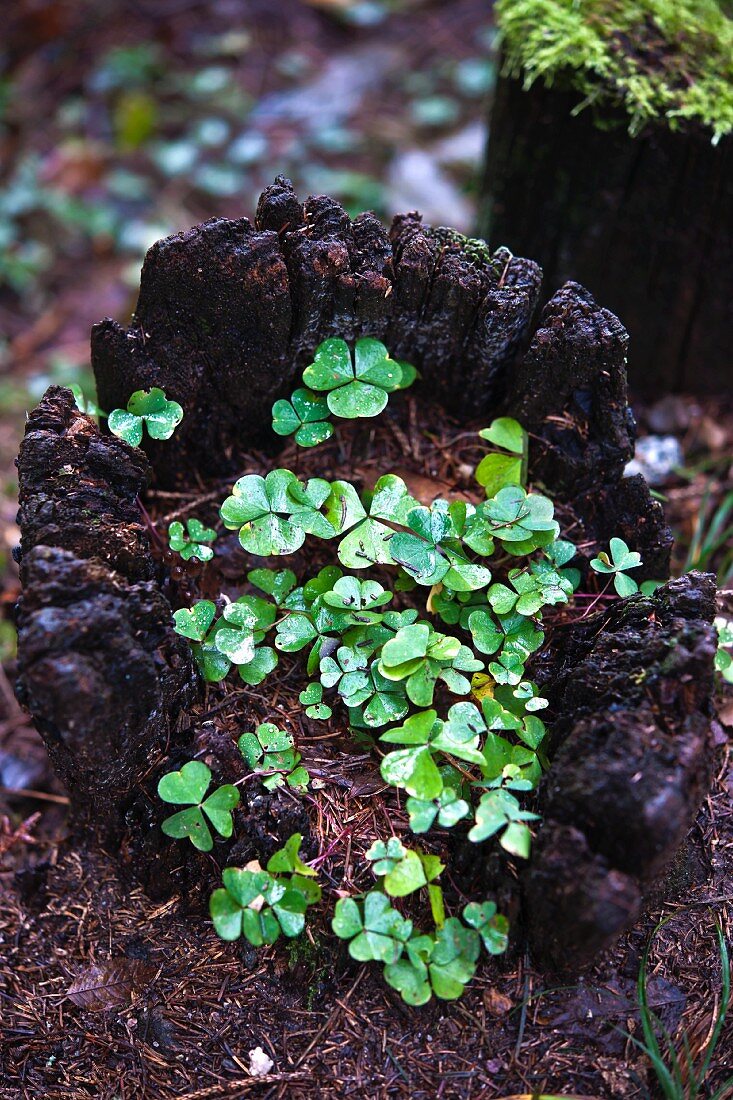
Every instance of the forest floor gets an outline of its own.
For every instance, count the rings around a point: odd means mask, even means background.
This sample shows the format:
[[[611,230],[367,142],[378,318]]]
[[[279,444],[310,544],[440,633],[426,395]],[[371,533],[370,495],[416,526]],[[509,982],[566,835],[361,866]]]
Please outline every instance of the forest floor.
[[[733,773],[727,740],[733,729],[733,702],[723,697],[717,774],[664,903],[660,894],[636,929],[579,981],[539,974],[521,951],[483,968],[461,1002],[408,1009],[371,968],[353,964],[326,934],[260,953],[221,943],[190,898],[156,902],[120,879],[111,855],[77,847],[69,835],[65,797],[50,771],[40,739],[15,701],[12,609],[19,591],[10,552],[16,541],[14,459],[26,412],[51,381],[76,381],[89,390],[88,335],[91,324],[108,314],[125,321],[132,310],[143,251],[156,238],[210,216],[251,214],[258,190],[281,170],[303,191],[330,191],[352,210],[372,208],[382,215],[419,206],[432,219],[470,231],[493,60],[490,15],[479,1],[371,4],[373,23],[355,29],[351,15],[295,0],[239,4],[139,2],[135,4],[50,2],[16,4],[8,35],[13,63],[0,78],[0,367],[0,814],[0,1098],[80,1098],[339,1097],[490,1098],[539,1089],[598,1098],[642,1097],[650,1084],[649,1063],[626,1033],[640,1035],[635,986],[641,955],[661,914],[677,913],[653,941],[649,998],[671,1032],[686,1026],[695,1053],[704,1047],[721,994],[714,919],[728,931],[733,882]],[[680,450],[656,482],[676,534],[675,569],[715,568],[723,591],[733,588],[733,404],[682,396],[635,409],[643,435],[676,440]],[[374,788],[362,774],[347,788],[334,786],[329,821],[374,813]],[[68,991],[99,966],[100,1003],[86,1006]],[[249,1076],[249,1052],[259,1046],[273,1059],[272,1074],[260,1081]],[[728,1029],[716,1057],[719,1080],[733,1073],[733,1037]],[[302,745],[306,762],[318,767],[318,745]]]

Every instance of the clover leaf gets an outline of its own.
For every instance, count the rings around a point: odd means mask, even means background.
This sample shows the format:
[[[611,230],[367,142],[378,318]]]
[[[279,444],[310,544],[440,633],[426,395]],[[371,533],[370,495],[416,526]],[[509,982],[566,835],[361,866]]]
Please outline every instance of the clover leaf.
[[[470,562],[464,556],[456,537],[463,524],[456,525],[453,507],[439,500],[429,508],[422,506],[411,509],[407,516],[408,532],[396,532],[391,542],[390,549],[393,559],[418,583],[431,586],[441,582],[455,591],[468,591],[484,587],[491,579],[491,572],[484,567]]]
[[[472,902],[466,905],[463,911],[463,919],[465,923],[477,930],[488,953],[492,955],[503,954],[508,944],[508,935],[509,923],[506,917],[497,913],[497,905],[493,902],[485,901],[482,903]]]
[[[394,682],[383,677],[379,671],[378,661],[374,660],[369,668],[367,684],[344,700],[350,709],[350,717],[353,724],[357,715],[366,726],[377,728],[399,720],[407,713],[409,708],[404,685],[400,682]]]
[[[366,854],[366,858],[374,861],[372,868],[376,876],[383,878],[385,892],[392,897],[404,897],[426,886],[441,874],[446,867],[437,857],[411,849],[406,848],[392,837],[387,843],[376,841]]]
[[[339,532],[347,531],[338,548],[339,559],[346,568],[361,569],[377,563],[395,565],[389,545],[396,532],[383,521],[399,524],[405,523],[409,512],[417,503],[410,495],[404,482],[399,476],[387,474],[381,477],[376,483],[369,507],[368,514],[351,485],[345,481],[332,483],[332,498],[326,514]]]
[[[610,538],[610,556],[604,551],[590,561],[591,568],[598,573],[613,575],[615,589],[618,595],[622,597],[632,595],[638,592],[638,584],[634,579],[625,575],[625,571],[640,567],[642,563],[640,554],[635,551],[631,551],[625,541],[619,538]]]
[[[384,643],[378,667],[380,674],[389,680],[406,680],[406,691],[409,699],[418,706],[429,706],[432,702],[435,685],[438,679],[442,679],[454,694],[467,694],[470,689],[470,682],[460,673],[466,671],[477,671],[483,667],[482,662],[475,659],[471,651],[457,639],[434,631],[429,624],[420,622],[400,628],[395,637]]]
[[[382,892],[372,891],[365,895],[361,904],[353,898],[341,898],[336,904],[332,921],[332,929],[339,938],[349,940],[349,954],[358,961],[378,961],[390,964],[398,959],[412,931],[412,921],[406,919],[390,905],[388,898]]]
[[[199,761],[190,761],[177,771],[163,775],[158,784],[158,795],[164,802],[187,805],[191,807],[166,818],[160,827],[166,835],[179,840],[188,837],[198,850],[207,852],[213,849],[213,839],[204,816],[204,814],[219,835],[225,838],[231,837],[233,830],[231,812],[239,801],[239,792],[232,784],[219,787],[204,801],[204,797],[211,781],[211,770]]]
[[[290,401],[282,399],[275,402],[272,408],[272,428],[278,435],[285,436],[295,433],[295,443],[302,447],[313,447],[327,440],[334,432],[333,426],[328,419],[329,409],[326,399],[305,388],[298,388],[291,396]]]
[[[450,917],[437,931],[436,936],[418,936],[407,943],[405,956],[384,968],[384,979],[394,988],[398,990],[407,1004],[418,1005],[427,1003],[433,992],[438,999],[451,1000],[459,998],[474,974],[480,949],[479,935],[474,929],[465,927],[458,918]]]
[[[526,859],[529,855],[531,836],[529,829],[525,822],[529,820],[536,820],[538,815],[526,811],[522,811],[516,798],[506,790],[501,788],[488,791],[481,798],[475,812],[475,824],[468,834],[469,841],[478,843],[500,832],[499,844],[510,854]]]
[[[301,756],[296,750],[292,736],[271,723],[261,723],[254,732],[246,732],[239,737],[238,749],[255,774],[274,772],[275,774],[265,775],[262,781],[265,789],[274,790],[286,782],[292,788],[303,789],[308,786],[309,778],[307,771],[300,764]]]
[[[402,369],[398,363],[391,359],[384,345],[374,338],[365,337],[356,341],[353,359],[347,343],[342,338],[330,338],[320,344],[315,353],[313,363],[303,371],[303,381],[313,390],[327,393],[327,406],[333,414],[348,419],[377,416],[388,402],[388,394],[402,385]]]
[[[420,834],[427,832],[437,821],[438,825],[444,828],[450,828],[466,817],[470,811],[470,804],[460,797],[454,788],[446,785],[437,797],[432,800],[425,800],[409,797],[406,802],[406,807],[409,817],[410,828],[413,833]]]
[[[332,710],[330,706],[323,702],[323,685],[319,683],[310,683],[299,695],[299,700],[306,708],[305,712],[307,716],[315,720],[326,720],[332,716]]]
[[[299,482],[295,474],[285,469],[278,469],[269,472],[264,478],[259,475],[245,475],[235,483],[231,495],[223,503],[220,510],[221,517],[227,529],[239,529],[239,541],[246,551],[259,556],[283,555],[293,553],[301,547],[308,532],[322,538],[332,538],[336,531],[320,511],[330,495],[331,487],[323,479],[312,479],[305,485]]]
[[[505,486],[524,486],[526,482],[528,441],[528,435],[517,421],[503,416],[493,421],[489,428],[479,431],[480,437],[492,443],[501,450],[486,455],[481,461],[475,471],[476,480],[485,489],[487,497],[493,497]]]
[[[177,402],[167,400],[164,390],[154,387],[149,391],[135,391],[128,400],[127,410],[115,409],[109,414],[108,423],[110,431],[133,447],[138,447],[142,441],[144,425],[151,439],[166,440],[170,438],[183,417],[183,409]]]
[[[211,600],[200,600],[190,609],[180,609],[174,612],[175,632],[193,641],[200,642],[204,639],[216,615],[216,606]]]
[[[281,608],[296,584],[296,576],[290,569],[275,570],[267,568],[259,568],[250,571],[247,575],[249,582],[255,587],[269,595],[274,599],[277,606]]]
[[[503,543],[505,551],[514,555],[525,555],[538,548],[548,545],[556,539],[559,532],[559,524],[554,519],[554,507],[549,499],[539,494],[526,492],[520,487],[505,487],[480,507],[480,514],[488,520],[491,534]]]
[[[264,872],[256,863],[245,868],[226,868],[222,874],[223,887],[214,891],[211,896],[209,906],[214,927],[221,938],[229,941],[238,939],[242,934],[254,947],[276,942],[281,933],[290,938],[298,935],[304,929],[306,909],[320,899],[321,889],[311,878],[316,873],[299,859],[298,851],[302,837],[298,834],[293,834],[283,849],[273,854]]]
[[[209,544],[215,541],[217,536],[213,529],[207,528],[197,519],[193,517],[187,520],[185,530],[183,524],[177,521],[170,524],[168,531],[169,545],[172,550],[178,552],[183,560],[187,561],[195,558],[203,562],[209,561],[213,556],[213,550]]]
[[[729,620],[722,616],[717,616],[714,621],[718,637],[718,642],[714,662],[714,666],[726,682],[733,683],[733,655],[727,651],[733,647],[733,620]]]

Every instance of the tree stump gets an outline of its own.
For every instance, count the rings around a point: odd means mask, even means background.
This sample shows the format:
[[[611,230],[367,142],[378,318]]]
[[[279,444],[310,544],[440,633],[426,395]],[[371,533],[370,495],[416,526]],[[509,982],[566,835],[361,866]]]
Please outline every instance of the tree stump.
[[[503,69],[491,111],[488,153],[483,183],[480,231],[487,240],[530,253],[541,265],[551,287],[576,278],[620,317],[631,334],[629,373],[633,390],[650,398],[674,390],[721,392],[730,389],[730,304],[733,293],[733,24],[711,0],[701,6],[682,5],[671,29],[653,19],[626,34],[622,5],[610,5],[604,26],[604,1],[597,2],[590,16],[559,1],[543,7],[530,1],[522,5],[503,3],[496,9],[504,37]],[[601,76],[598,52],[607,53],[609,72]],[[632,79],[649,99],[640,108]],[[583,52],[594,30],[593,52]]]
[[[78,812],[104,829],[125,856],[135,847],[134,874],[160,885],[162,809],[150,795],[160,771],[180,764],[189,734],[184,716],[197,691],[187,646],[173,631],[164,569],[151,558],[148,530],[135,503],[151,476],[161,485],[233,471],[245,445],[277,446],[269,434],[269,408],[326,335],[374,334],[421,371],[427,391],[447,408],[469,417],[516,413],[533,433],[531,477],[557,500],[572,501],[588,558],[596,543],[622,532],[643,552],[645,577],[667,576],[671,535],[644,481],[621,476],[633,449],[634,427],[626,396],[626,333],[619,321],[577,284],[567,284],[549,301],[538,324],[532,321],[541,281],[538,265],[423,225],[417,213],[396,218],[389,235],[369,213],[351,221],[335,201],[322,197],[299,203],[288,182],[280,178],[261,197],[256,222],[215,220],[152,246],[145,262],[138,311],[128,332],[109,319],[94,329],[93,354],[102,406],[122,405],[136,388],[158,384],[186,407],[182,430],[167,444],[147,444],[149,458],[103,433],[75,408],[70,392],[52,387],[31,415],[19,456],[22,596],[19,614],[20,689]],[[566,630],[537,668],[553,707],[551,733],[557,761],[542,786],[545,820],[523,882],[531,908],[552,923],[552,938],[541,916],[529,924],[538,959],[581,963],[613,940],[638,911],[645,888],[673,856],[705,792],[711,753],[713,578],[693,576],[669,584],[652,597],[633,597]],[[232,745],[206,744],[218,780],[238,779]],[[609,819],[594,817],[594,806],[608,808],[621,789],[625,796]],[[145,824],[143,842],[131,837],[132,823]],[[222,843],[215,855],[224,861],[231,847]],[[575,814],[567,823],[562,793]],[[640,765],[648,778],[634,785]]]

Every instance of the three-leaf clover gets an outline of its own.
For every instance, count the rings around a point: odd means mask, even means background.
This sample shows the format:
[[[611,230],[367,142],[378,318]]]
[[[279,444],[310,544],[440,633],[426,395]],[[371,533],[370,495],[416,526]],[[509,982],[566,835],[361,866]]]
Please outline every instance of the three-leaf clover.
[[[218,935],[224,940],[235,940],[243,935],[254,946],[275,943],[281,933],[290,938],[298,935],[304,929],[306,908],[320,899],[321,889],[311,878],[316,873],[300,861],[298,853],[302,837],[295,833],[282,849],[271,858],[264,872],[256,862],[245,868],[226,868],[222,874],[223,887],[214,891],[210,899],[210,914]]]
[[[638,584],[634,579],[625,575],[626,570],[638,568],[642,563],[640,554],[635,551],[631,551],[624,540],[615,537],[610,539],[610,556],[604,551],[600,552],[597,558],[592,559],[590,563],[591,568],[598,573],[613,575],[614,585],[617,594],[622,597],[632,595],[638,592]]]
[[[729,620],[722,616],[717,616],[714,621],[718,636],[718,642],[714,662],[716,670],[720,672],[724,680],[729,683],[733,683],[733,655],[729,651],[733,646],[733,620]]]
[[[478,843],[500,832],[499,842],[506,851],[521,858],[528,858],[531,841],[531,834],[526,824],[527,820],[536,820],[539,816],[528,811],[522,811],[516,798],[503,788],[487,791],[481,798],[475,812],[475,824],[469,832],[468,837],[470,841]]]
[[[314,682],[309,684],[299,695],[299,700],[306,708],[305,712],[307,716],[315,720],[326,720],[332,716],[332,708],[323,701],[323,684]]]
[[[165,391],[154,386],[150,391],[135,391],[128,400],[127,410],[115,409],[109,414],[108,423],[110,431],[133,447],[138,447],[142,441],[144,425],[151,439],[166,440],[171,437],[184,416],[182,406],[174,401],[166,399]]]
[[[333,434],[334,428],[328,419],[329,409],[326,398],[306,388],[299,388],[292,393],[290,400],[281,399],[275,402],[272,408],[272,428],[278,435],[285,436],[295,433],[295,442],[302,447],[313,447],[327,440]]]
[[[306,769],[300,765],[301,755],[297,752],[292,736],[271,723],[261,723],[255,732],[246,732],[239,738],[238,747],[243,757],[255,773],[275,772],[264,777],[262,782],[266,789],[273,790],[287,781],[288,786],[298,789],[305,789],[308,785],[310,778]]]
[[[505,486],[524,486],[526,482],[527,468],[527,451],[528,435],[516,420],[504,416],[493,421],[489,428],[480,431],[479,435],[502,450],[485,455],[475,470],[476,481],[485,488],[487,497],[493,497]]]
[[[348,531],[339,544],[338,553],[339,559],[346,568],[363,569],[373,564],[395,564],[390,548],[390,542],[396,532],[383,521],[399,524],[406,523],[408,514],[416,505],[416,501],[411,497],[403,480],[394,474],[381,476],[375,485],[368,514],[353,487],[347,482],[336,482],[332,484],[331,506],[327,514],[339,532]]]
[[[404,897],[426,886],[439,876],[444,869],[444,864],[435,856],[407,848],[395,837],[386,842],[379,840],[373,842],[365,857],[372,862],[375,876],[383,878],[385,892],[392,897]]]
[[[399,991],[406,1003],[413,1005],[422,1005],[428,1002],[432,993],[442,1000],[454,1000],[461,996],[466,985],[473,978],[480,949],[479,934],[472,928],[466,927],[458,918],[450,917],[437,931],[435,937],[424,935],[416,936],[406,944],[404,956],[394,963],[385,966],[384,976],[389,985]]]
[[[179,839],[188,837],[198,850],[207,852],[213,849],[213,839],[204,814],[218,834],[226,839],[232,836],[233,828],[231,812],[239,801],[239,791],[231,784],[221,786],[204,800],[211,781],[211,770],[200,761],[190,761],[177,771],[163,775],[158,784],[158,796],[167,803],[189,805],[188,809],[182,810],[165,819],[161,830],[168,836]]]
[[[480,506],[480,512],[489,522],[491,534],[502,542],[506,551],[517,556],[529,554],[535,549],[548,545],[556,539],[559,533],[559,525],[554,518],[554,506],[548,498],[536,493],[526,493],[524,489],[512,486],[503,488],[493,497]]]
[[[484,901],[483,903],[473,902],[466,905],[463,912],[463,918],[466,923],[477,930],[488,953],[492,955],[502,954],[506,949],[508,941],[509,920],[504,916],[497,913],[497,907],[494,902]]]
[[[170,548],[179,553],[183,560],[188,561],[195,558],[203,562],[209,561],[213,556],[213,550],[209,544],[216,540],[216,532],[212,529],[206,528],[197,518],[193,517],[186,520],[186,528],[179,520],[171,523],[168,530],[169,544]]]
[[[389,393],[399,388],[402,382],[402,369],[398,363],[390,358],[386,348],[380,341],[367,337],[356,340],[353,359],[348,345],[342,338],[331,338],[324,341],[316,350],[313,363],[303,371],[303,382],[313,390],[327,393],[327,406],[333,414],[346,419],[377,416],[387,404]]]
[[[302,546],[307,532],[323,538],[333,537],[335,530],[320,511],[332,491],[327,481],[313,478],[304,486],[293,473],[284,469],[269,471],[265,478],[254,474],[244,476],[235,483],[231,494],[223,503],[220,510],[221,517],[227,529],[239,529],[239,541],[244,549],[253,554],[266,557],[293,553]]]
[[[364,898],[361,906],[355,898],[341,898],[336,904],[332,921],[332,929],[339,938],[349,940],[349,954],[358,961],[378,961],[391,964],[398,959],[412,931],[412,921],[406,919],[391,906],[386,895],[378,891],[370,891]]]

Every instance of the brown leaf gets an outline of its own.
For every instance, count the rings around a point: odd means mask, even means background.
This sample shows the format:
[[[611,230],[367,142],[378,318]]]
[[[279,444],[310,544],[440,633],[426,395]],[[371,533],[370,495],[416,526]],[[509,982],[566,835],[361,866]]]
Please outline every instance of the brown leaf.
[[[484,1005],[490,1014],[497,1017],[505,1015],[514,1007],[514,1003],[511,998],[505,995],[493,988],[487,988],[484,992],[483,997]]]
[[[76,1005],[89,1011],[103,1011],[112,1007],[127,1005],[132,1001],[134,994],[146,985],[153,976],[155,969],[151,964],[138,959],[123,958],[106,960],[99,964],[92,964],[80,972],[66,992],[66,996]]]

